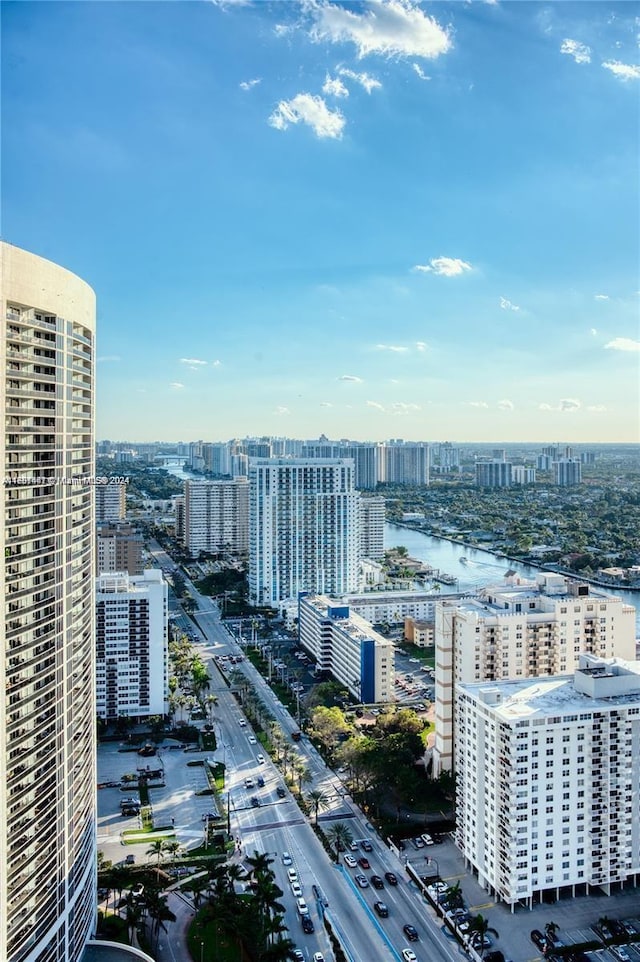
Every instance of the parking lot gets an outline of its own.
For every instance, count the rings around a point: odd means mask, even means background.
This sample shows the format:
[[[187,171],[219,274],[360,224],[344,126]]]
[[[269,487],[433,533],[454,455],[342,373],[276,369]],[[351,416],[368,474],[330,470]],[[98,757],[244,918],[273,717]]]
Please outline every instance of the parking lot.
[[[122,861],[127,854],[135,854],[136,864],[149,860],[146,852],[154,836],[145,836],[138,845],[124,844],[121,832],[138,829],[141,821],[137,815],[126,816],[121,813],[121,800],[126,797],[139,798],[137,787],[119,787],[123,776],[137,773],[137,769],[163,770],[164,782],[148,789],[155,826],[173,829],[177,841],[185,848],[195,847],[202,842],[204,829],[203,817],[212,812],[213,796],[197,796],[196,792],[209,788],[204,765],[188,765],[194,761],[204,761],[206,756],[200,752],[184,752],[176,741],[166,740],[159,748],[157,754],[149,759],[141,757],[134,751],[121,751],[126,743],[101,743],[98,747],[98,784],[107,786],[98,789],[98,848],[106,859],[116,863]]]
[[[442,843],[417,849],[407,840],[406,850],[399,855],[403,864],[408,860],[418,874],[441,879],[451,886],[459,882],[467,909],[471,915],[482,914],[499,934],[491,948],[500,950],[506,959],[515,962],[541,962],[543,955],[531,941],[530,932],[536,928],[544,933],[546,925],[551,921],[558,926],[558,937],[567,945],[596,940],[597,936],[591,927],[603,918],[632,920],[640,932],[640,889],[631,889],[608,896],[597,891],[588,896],[561,900],[554,903],[535,906],[532,910],[518,908],[512,913],[510,907],[493,899],[465,869],[463,858],[451,839],[446,837]],[[621,962],[609,948],[588,952],[590,962]],[[640,944],[624,946],[631,962],[640,962]]]

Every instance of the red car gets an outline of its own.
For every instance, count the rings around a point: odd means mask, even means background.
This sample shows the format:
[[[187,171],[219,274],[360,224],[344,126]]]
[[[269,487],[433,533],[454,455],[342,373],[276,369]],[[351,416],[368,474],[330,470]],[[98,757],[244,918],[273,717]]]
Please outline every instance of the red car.
[[[369,860],[365,857],[360,857],[362,858],[358,859],[358,864],[364,869],[369,869],[370,865]]]

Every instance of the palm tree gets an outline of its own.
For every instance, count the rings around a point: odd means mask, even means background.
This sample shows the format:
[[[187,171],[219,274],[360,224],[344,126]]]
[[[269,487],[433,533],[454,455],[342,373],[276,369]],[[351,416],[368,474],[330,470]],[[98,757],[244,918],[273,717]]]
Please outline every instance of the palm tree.
[[[152,842],[146,853],[149,856],[155,856],[157,860],[157,867],[159,867],[161,857],[165,849],[165,843],[159,839]]]
[[[327,840],[335,848],[336,856],[336,862],[340,862],[340,851],[346,849],[353,839],[352,833],[348,826],[340,822],[336,822],[329,827],[326,833]]]
[[[144,913],[143,907],[138,898],[129,892],[125,899],[125,920],[127,927],[129,939],[129,944],[133,945],[134,939],[134,934],[139,925]]]
[[[555,939],[559,926],[555,922],[551,921],[545,925],[545,932],[548,938],[549,942],[554,943]]]
[[[444,898],[448,905],[450,910],[454,910],[463,907],[464,903],[463,893],[460,886],[460,882],[456,881],[454,885],[447,888],[444,893]]]
[[[163,850],[172,856],[174,862],[178,853],[181,849],[180,843],[176,840],[171,840],[163,843]]]
[[[471,943],[475,943],[477,937],[476,950],[482,959],[484,956],[485,951],[484,938],[490,933],[499,939],[499,934],[496,929],[491,927],[487,918],[479,914],[470,920],[468,932]]]
[[[314,810],[314,823],[317,827],[318,821],[318,816],[320,808],[326,808],[329,804],[329,799],[327,795],[319,789],[314,789],[308,793],[307,798]]]
[[[146,901],[146,906],[149,916],[152,920],[152,932],[151,930],[152,942],[155,935],[155,951],[157,949],[159,938],[160,929],[166,930],[165,921],[176,921],[176,915],[168,908],[168,897],[161,895],[157,892],[153,891],[148,894]]]

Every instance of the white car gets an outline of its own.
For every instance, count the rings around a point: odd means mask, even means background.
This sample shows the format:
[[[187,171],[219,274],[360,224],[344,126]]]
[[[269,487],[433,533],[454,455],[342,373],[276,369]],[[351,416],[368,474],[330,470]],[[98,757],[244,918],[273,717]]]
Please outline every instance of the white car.
[[[348,854],[344,858],[345,864],[351,868],[355,868],[357,865],[357,861],[352,855]]]
[[[299,897],[297,900],[297,907],[298,911],[301,916],[308,915],[308,907],[306,902],[303,898]]]
[[[315,952],[313,956],[313,962],[325,962],[323,954],[320,952]]]
[[[286,866],[288,866],[292,864],[292,859],[289,853],[287,852],[283,852],[282,855],[282,864]]]
[[[262,754],[258,754],[257,756],[257,760],[259,764],[263,764],[265,760],[264,756]]]
[[[426,845],[433,845],[434,843],[432,836],[427,833],[423,833],[421,836],[422,840],[424,841]]]
[[[249,743],[252,744],[256,744],[257,741],[254,735],[249,735],[248,738]]]
[[[303,892],[301,887],[298,881],[294,881],[296,882],[291,882],[291,889],[292,893],[297,899],[302,898]]]
[[[417,962],[417,958],[414,952],[410,948],[406,948],[402,950],[402,957],[405,962]]]

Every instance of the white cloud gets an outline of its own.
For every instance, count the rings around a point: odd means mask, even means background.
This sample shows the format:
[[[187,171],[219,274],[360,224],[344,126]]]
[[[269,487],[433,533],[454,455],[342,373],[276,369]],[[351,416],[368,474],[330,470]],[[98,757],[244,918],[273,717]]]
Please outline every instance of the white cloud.
[[[120,362],[121,360],[121,356],[115,355],[107,355],[103,356],[97,356],[97,363]]]
[[[184,388],[184,384],[183,384],[179,382],[171,382],[169,386],[171,389],[176,390],[180,390]]]
[[[597,336],[598,332],[597,329],[591,327],[590,332],[593,337]]]
[[[363,13],[321,0],[311,0],[306,7],[316,22],[309,33],[314,41],[328,41],[333,43],[350,42],[356,46],[360,58],[374,53],[389,57],[419,57],[434,59],[450,50],[452,45],[449,33],[439,25],[435,19],[426,15],[418,5],[408,0],[367,0]]]
[[[472,402],[468,402],[471,407],[477,408],[481,408],[485,409],[489,408],[489,404],[485,402],[481,401],[470,401]]]
[[[216,359],[211,362],[211,366],[214,367],[220,367],[222,363],[219,359]]]
[[[337,380],[350,382],[361,383],[363,379],[357,376],[351,375],[342,375],[337,378]]]
[[[373,401],[367,401],[366,404],[369,407],[379,410],[383,412],[385,411],[385,409],[383,405],[377,402]]]
[[[412,68],[419,78],[423,81],[428,81],[432,78],[425,74],[421,66],[415,62],[411,64]]]
[[[311,127],[316,135],[320,138],[329,138],[340,139],[345,125],[345,118],[339,110],[330,110],[323,98],[306,93],[300,93],[288,101],[281,101],[270,116],[268,121],[270,125],[279,130],[286,130],[290,124],[304,123]]]
[[[393,345],[377,344],[375,349],[382,351],[387,351],[395,353],[404,353],[408,351],[408,348],[405,346]]]
[[[252,0],[209,0],[213,5],[222,9],[223,10],[234,7],[239,7],[248,6]]]
[[[519,311],[520,307],[504,297],[500,297],[500,307],[504,310]]]
[[[349,96],[349,91],[342,81],[338,78],[333,78],[327,75],[322,88],[323,92],[327,95],[339,98],[345,98]]]
[[[429,260],[428,265],[415,265],[413,270],[419,272],[432,272],[438,275],[451,277],[460,275],[466,271],[472,270],[472,266],[468,263],[458,258],[440,257]]]
[[[596,300],[609,300],[609,295],[603,294],[597,294],[594,296]]]
[[[327,408],[329,408],[333,407],[332,403],[327,401],[322,401],[324,402],[320,402],[320,406]]]
[[[382,83],[365,72],[359,73],[347,68],[341,68],[338,69],[338,73],[342,76],[353,80],[358,83],[370,94],[373,89],[382,89]]]
[[[420,406],[414,403],[398,402],[394,402],[391,406],[394,414],[405,414],[409,413],[413,411],[417,411],[422,410]]]
[[[248,91],[261,83],[261,78],[257,78],[247,81],[240,82],[239,87],[244,91]]]
[[[566,38],[562,43],[560,49],[561,53],[569,55],[573,57],[576,63],[591,63],[591,50],[587,45],[575,40]]]
[[[287,407],[283,406],[277,406],[273,413],[278,416],[289,415],[291,411]]]
[[[540,403],[538,406],[539,410],[552,412],[571,412],[580,409],[582,406],[579,400],[571,398],[565,398],[560,400],[558,405],[555,406],[545,402]]]
[[[587,406],[587,411],[594,413],[599,413],[606,412],[607,410],[606,406],[601,404],[597,404],[595,405],[591,405]]]
[[[180,363],[186,364],[195,369],[199,366],[206,366],[207,362],[196,358],[180,358]]]
[[[511,400],[507,399],[502,399],[504,400],[499,401],[497,405],[499,409],[504,410],[515,410],[515,405]]]
[[[625,82],[629,80],[640,80],[640,65],[626,64],[619,61],[608,61],[601,63],[603,67],[611,72]]]
[[[605,344],[605,349],[609,349],[626,352],[635,352],[640,351],[640,341],[634,340],[630,338],[618,337]]]
[[[428,345],[426,342],[418,341],[415,346],[416,346],[416,350],[419,352],[424,352],[428,350]]]

